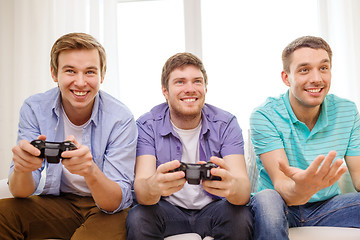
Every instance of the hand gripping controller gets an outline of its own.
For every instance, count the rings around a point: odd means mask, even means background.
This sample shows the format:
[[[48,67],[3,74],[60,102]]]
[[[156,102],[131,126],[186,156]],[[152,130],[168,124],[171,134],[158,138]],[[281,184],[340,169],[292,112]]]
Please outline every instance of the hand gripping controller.
[[[217,167],[217,165],[213,163],[209,162],[205,164],[199,164],[181,163],[180,167],[177,168],[172,171],[184,171],[185,173],[185,177],[188,183],[191,184],[196,185],[200,184],[200,180],[221,180],[221,178],[220,177],[211,175],[211,169]]]
[[[60,142],[50,142],[42,140],[34,140],[30,143],[41,151],[41,155],[37,157],[43,158],[45,157],[48,163],[59,163],[61,159],[62,159],[61,154],[63,151],[67,151],[77,149],[77,148],[74,143],[70,141]]]

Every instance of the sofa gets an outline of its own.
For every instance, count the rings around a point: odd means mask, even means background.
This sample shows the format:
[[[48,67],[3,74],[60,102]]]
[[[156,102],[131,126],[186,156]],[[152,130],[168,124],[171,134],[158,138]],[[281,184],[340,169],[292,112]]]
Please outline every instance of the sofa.
[[[360,240],[360,229],[350,228],[326,227],[299,227],[295,228],[289,228],[289,236],[290,240],[337,240],[341,239],[348,240]],[[247,169],[251,184],[252,191],[256,191],[257,168],[256,170],[255,155],[251,143],[248,138],[245,142],[245,158],[247,166]],[[342,177],[339,181],[339,185],[343,193],[354,192],[355,190],[353,186],[351,180],[350,175],[347,171]],[[201,240],[200,236],[194,233],[187,233],[168,237],[164,240]],[[7,184],[7,179],[2,179],[0,182],[0,199],[12,197]],[[204,240],[212,240],[212,237],[205,237]]]

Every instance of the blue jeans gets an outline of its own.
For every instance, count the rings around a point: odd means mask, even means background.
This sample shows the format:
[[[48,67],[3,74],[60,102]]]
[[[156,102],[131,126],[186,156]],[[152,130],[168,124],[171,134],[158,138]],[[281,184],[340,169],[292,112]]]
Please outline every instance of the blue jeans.
[[[324,201],[315,202],[297,206],[287,206],[279,193],[274,190],[268,189],[257,193],[251,198],[251,208],[254,218],[254,239],[278,239],[276,240],[288,239],[288,228],[294,227],[311,226],[324,226],[360,228],[360,193],[350,193],[336,196],[328,200]]]
[[[226,240],[237,239],[252,239],[253,230],[252,228],[253,218],[249,207],[245,206],[237,206],[231,204],[225,200],[219,200],[209,204],[200,210],[192,210],[180,208],[173,205],[164,200],[160,200],[157,204],[148,206],[138,204],[129,211],[126,223],[128,240],[145,240],[161,239],[173,235],[192,232],[197,233],[203,238],[207,236],[211,236],[218,240],[222,239]]]

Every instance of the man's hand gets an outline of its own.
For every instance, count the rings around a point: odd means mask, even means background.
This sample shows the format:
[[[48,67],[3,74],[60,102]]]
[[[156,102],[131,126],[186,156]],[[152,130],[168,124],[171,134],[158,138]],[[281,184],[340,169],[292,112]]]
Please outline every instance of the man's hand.
[[[246,204],[249,200],[250,194],[250,185],[245,168],[245,163],[241,162],[242,158],[238,157],[244,155],[230,155],[225,157],[228,159],[226,160],[214,156],[209,159],[219,167],[211,169],[211,175],[221,177],[221,181],[215,180],[206,180],[202,181],[202,183],[204,190],[212,194],[217,196],[224,197],[233,204],[240,205]],[[232,164],[231,166],[228,164]]]
[[[34,171],[41,167],[44,159],[37,157],[41,154],[40,150],[33,146],[29,141],[25,140],[20,140],[17,146],[13,147],[12,151],[13,153],[13,159],[14,169],[12,173],[9,177],[9,189],[14,197],[28,197],[34,192],[36,188],[32,173]],[[46,140],[46,136],[40,135],[37,140]]]
[[[65,151],[61,153],[62,159],[63,157],[62,163],[65,167],[70,173],[79,175],[85,177],[90,175],[94,173],[95,164],[93,161],[92,155],[89,148],[88,147],[84,145],[80,145],[72,135],[71,135],[65,140],[73,142],[76,145],[77,149],[69,151]]]
[[[150,181],[151,188],[154,192],[160,196],[168,196],[182,189],[185,183],[186,183],[185,174],[183,171],[172,172],[168,172],[175,169],[179,167],[181,163],[177,160],[173,160],[175,161],[168,162],[160,165],[156,170],[153,176],[149,179]]]
[[[221,177],[221,181],[217,180],[203,180],[202,183],[204,189],[208,192],[214,195],[220,196],[221,197],[225,197],[229,196],[234,188],[233,189],[234,178],[232,174],[230,173],[228,165],[227,165],[223,159],[214,156],[210,158],[210,161],[218,165],[218,168],[212,168],[211,171],[211,175]],[[204,162],[200,162],[198,163],[202,163]]]
[[[280,170],[288,177],[293,180],[294,184],[294,190],[296,193],[300,193],[307,196],[305,202],[311,198],[311,196],[320,190],[332,185],[347,171],[347,167],[341,167],[343,160],[339,159],[338,158],[335,162],[336,152],[331,150],[326,157],[323,155],[319,155],[310,165],[307,169],[303,170],[295,167],[291,167],[287,164],[280,162],[279,163]]]
[[[33,146],[29,141],[25,140],[20,140],[18,144],[12,149],[13,155],[14,171],[20,173],[28,173],[34,171],[42,166],[43,159],[38,157],[41,153],[40,150]],[[43,135],[38,136],[38,140],[44,140],[47,138]]]

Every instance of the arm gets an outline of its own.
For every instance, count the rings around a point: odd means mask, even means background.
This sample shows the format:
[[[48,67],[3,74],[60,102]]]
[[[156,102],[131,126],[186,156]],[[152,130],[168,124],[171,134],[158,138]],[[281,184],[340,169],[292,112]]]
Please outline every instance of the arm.
[[[345,173],[346,168],[340,166],[343,164],[341,159],[336,160],[332,165],[332,163],[336,155],[336,151],[331,151],[326,157],[322,155],[318,156],[310,165],[307,169],[303,170],[294,167],[290,167],[284,149],[277,149],[260,155],[260,158],[273,183],[275,190],[278,191],[288,206],[295,205],[300,205],[304,204],[317,192],[322,189],[332,185]]]
[[[9,187],[10,191],[14,197],[22,197],[22,198],[30,196],[34,192],[36,188],[36,184],[32,174],[32,172],[42,167],[43,159],[36,157],[40,155],[40,151],[32,145],[26,140],[22,140],[12,149],[13,153],[13,170],[9,177]],[[46,136],[41,136],[37,139],[45,140]]]
[[[360,156],[345,156],[346,163],[348,167],[351,177],[353,184],[356,190],[356,191],[360,192]]]
[[[149,155],[143,155],[137,157],[136,161],[135,172],[135,177],[134,188],[137,200],[140,204],[147,205],[151,205],[155,204],[160,200],[161,196],[168,196],[182,189],[186,181],[185,178],[185,174],[183,171],[173,172],[168,172],[180,166],[180,162],[176,160],[162,164],[156,170],[156,160],[155,156]]]
[[[235,205],[244,205],[248,203],[250,198],[250,184],[248,176],[246,171],[246,167],[245,163],[244,156],[240,154],[234,154],[232,155],[227,155],[221,159],[216,157],[212,157],[211,161],[219,166],[219,168],[211,169],[212,176],[213,175],[221,177],[221,181],[203,181],[203,186],[206,191],[214,195],[224,197],[231,203]]]
[[[77,147],[76,150],[62,152],[62,158],[63,156],[62,164],[73,174],[77,174],[83,176],[91,192],[92,196],[97,204],[100,208],[106,211],[113,212],[118,208],[122,201],[122,191],[120,186],[115,182],[109,179],[99,168],[95,163],[89,148],[84,145],[79,145],[75,138],[72,136],[70,136],[66,139],[74,142]]]

